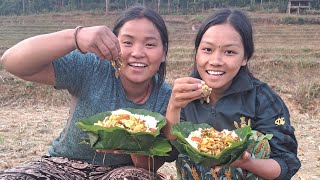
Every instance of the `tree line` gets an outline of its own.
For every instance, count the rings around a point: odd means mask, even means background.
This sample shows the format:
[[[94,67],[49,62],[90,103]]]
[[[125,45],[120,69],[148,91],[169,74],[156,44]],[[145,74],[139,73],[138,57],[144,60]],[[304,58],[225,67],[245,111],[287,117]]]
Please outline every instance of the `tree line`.
[[[226,7],[245,7],[251,10],[255,10],[259,8],[268,9],[276,9],[280,12],[285,12],[288,4],[288,0],[0,0],[0,15],[24,15],[41,13],[52,12],[77,11],[77,10],[84,11],[103,11],[107,13],[113,11],[122,10],[134,5],[138,5],[138,4],[156,9],[159,13],[166,14],[181,14],[196,13],[208,9]],[[320,9],[320,0],[311,0],[311,7],[315,9]]]

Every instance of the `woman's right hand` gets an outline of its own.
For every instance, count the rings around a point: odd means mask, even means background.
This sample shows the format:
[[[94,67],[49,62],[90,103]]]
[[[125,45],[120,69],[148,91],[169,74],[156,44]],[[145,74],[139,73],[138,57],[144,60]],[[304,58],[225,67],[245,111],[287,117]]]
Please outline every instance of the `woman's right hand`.
[[[165,137],[171,140],[175,140],[176,136],[171,133],[172,128],[174,124],[176,124],[180,122],[180,115],[181,109],[187,105],[190,102],[196,99],[198,99],[202,97],[202,84],[204,83],[202,80],[190,77],[182,77],[184,78],[179,78],[174,81],[172,92],[167,109],[166,114],[167,123],[163,130]]]
[[[86,27],[79,29],[79,30],[76,36],[76,40],[79,48],[82,52],[90,52],[96,54],[99,58],[104,59],[114,60],[117,59],[121,51],[120,46],[118,39],[115,35],[108,27],[104,26],[95,26],[91,27]]]
[[[184,78],[179,78],[174,81],[172,92],[170,99],[169,104],[174,108],[180,109],[184,107],[190,102],[196,99],[198,99],[202,97],[202,86],[204,82],[201,80],[196,78],[188,77],[182,77]]]

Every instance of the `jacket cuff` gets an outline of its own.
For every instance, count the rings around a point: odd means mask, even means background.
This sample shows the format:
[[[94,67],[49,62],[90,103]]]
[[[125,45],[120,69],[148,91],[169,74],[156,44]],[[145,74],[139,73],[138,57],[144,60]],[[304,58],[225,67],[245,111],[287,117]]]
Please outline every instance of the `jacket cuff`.
[[[281,170],[280,175],[274,180],[286,180],[286,179],[290,180],[290,177],[286,176],[288,175],[288,166],[286,162],[280,158],[275,157],[271,159],[275,159],[273,160],[277,161],[280,166]]]

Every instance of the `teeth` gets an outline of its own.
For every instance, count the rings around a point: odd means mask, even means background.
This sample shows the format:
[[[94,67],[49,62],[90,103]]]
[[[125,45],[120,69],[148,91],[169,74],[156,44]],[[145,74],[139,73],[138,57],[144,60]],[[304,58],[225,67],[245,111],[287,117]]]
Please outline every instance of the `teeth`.
[[[220,75],[224,74],[224,72],[218,71],[208,71],[207,70],[208,74],[213,75]]]
[[[130,66],[141,67],[146,67],[146,65],[141,63],[130,63]]]

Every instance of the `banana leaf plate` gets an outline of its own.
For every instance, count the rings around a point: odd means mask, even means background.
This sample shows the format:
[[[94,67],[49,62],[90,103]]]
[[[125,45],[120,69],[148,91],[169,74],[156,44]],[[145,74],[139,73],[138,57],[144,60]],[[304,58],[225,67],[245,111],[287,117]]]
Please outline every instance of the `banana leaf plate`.
[[[81,143],[88,144],[93,148],[97,150],[120,150],[124,153],[129,154],[133,153],[137,154],[141,154],[151,156],[168,156],[168,154],[172,149],[167,139],[159,137],[160,131],[166,124],[166,118],[159,113],[153,112],[143,109],[121,108],[134,114],[147,115],[154,117],[157,121],[157,129],[153,132],[131,132],[125,129],[120,127],[116,127],[108,128],[96,125],[93,124],[104,119],[106,117],[111,115],[112,111],[102,112],[88,118],[82,119],[76,123],[77,126],[87,133],[88,137]]]
[[[241,156],[245,150],[247,150],[250,145],[254,142],[250,139],[249,139],[252,134],[251,127],[247,126],[240,128],[234,130],[237,135],[242,139],[238,142],[232,142],[231,146],[225,149],[221,152],[215,156],[201,152],[188,143],[186,139],[190,133],[201,128],[211,128],[211,126],[207,124],[194,124],[190,122],[181,122],[173,126],[172,133],[178,136],[176,140],[171,142],[177,149],[181,154],[187,155],[196,163],[203,166],[214,166],[218,165],[223,166],[227,165],[233,162]]]

